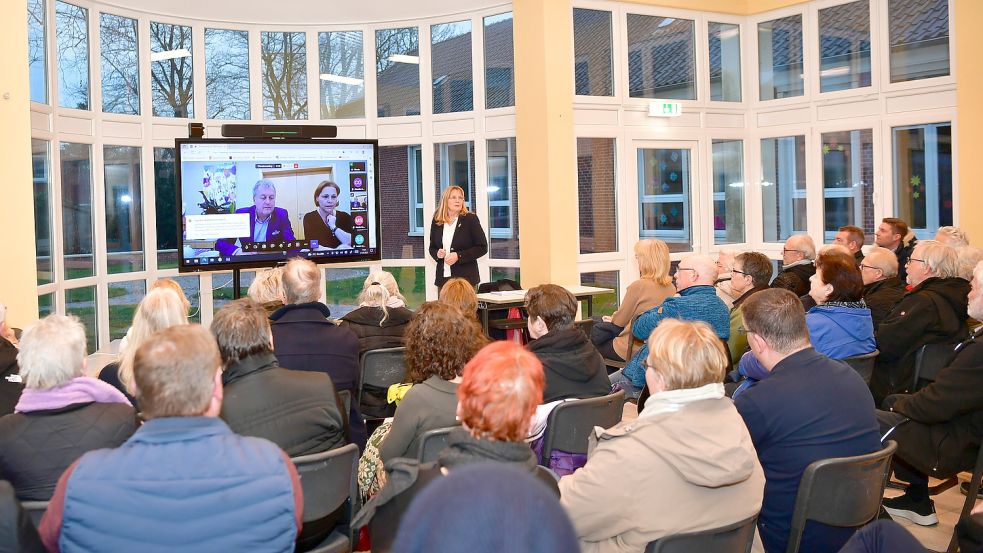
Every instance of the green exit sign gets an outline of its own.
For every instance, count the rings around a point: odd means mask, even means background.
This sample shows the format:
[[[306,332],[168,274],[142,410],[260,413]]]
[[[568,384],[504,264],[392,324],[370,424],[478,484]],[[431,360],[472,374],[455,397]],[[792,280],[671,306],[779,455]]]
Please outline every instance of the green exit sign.
[[[677,117],[681,115],[681,103],[679,102],[654,100],[649,104],[649,116],[658,117]]]

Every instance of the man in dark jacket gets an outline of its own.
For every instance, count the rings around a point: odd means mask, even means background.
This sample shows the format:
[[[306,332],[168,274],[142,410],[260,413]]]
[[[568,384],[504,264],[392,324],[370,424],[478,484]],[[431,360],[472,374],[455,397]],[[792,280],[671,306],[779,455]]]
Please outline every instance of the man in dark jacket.
[[[908,390],[912,381],[917,352],[925,344],[956,344],[967,334],[967,298],[969,283],[957,276],[958,258],[953,248],[935,241],[922,241],[915,247],[908,264],[908,281],[913,287],[881,323],[875,334],[879,352],[869,386],[879,407],[886,396]]]
[[[906,222],[898,218],[884,218],[875,233],[875,244],[894,252],[898,261],[898,277],[902,282],[906,282],[908,259],[912,256],[917,240],[911,232]]]
[[[270,344],[270,329],[265,309],[251,299],[245,298],[227,304],[215,316],[210,327],[222,356],[224,397],[220,416],[236,434],[265,438],[275,443],[291,457],[322,452],[344,445],[346,428],[339,401],[330,377],[321,373],[288,370],[279,366]]]
[[[884,432],[896,426],[890,437],[899,443],[895,458],[895,469],[899,477],[910,483],[904,495],[884,501],[884,507],[891,515],[902,517],[921,525],[930,525],[938,522],[933,503],[928,494],[928,475],[938,478],[948,478],[974,465],[983,431],[983,372],[983,326],[973,332],[956,346],[946,367],[941,370],[933,383],[911,395],[889,396],[886,403],[891,412],[879,411],[878,418]],[[983,261],[975,267],[967,313],[978,320],[983,316]]]
[[[864,300],[870,310],[875,331],[882,322],[906,293],[906,285],[897,276],[898,269],[897,258],[894,253],[887,249],[875,246],[871,248],[864,260],[860,264],[861,273],[864,284]]]
[[[13,331],[5,322],[6,307],[0,303],[0,416],[13,413],[14,408],[24,386],[18,373],[17,356],[18,351],[16,345],[17,339]]]
[[[365,425],[358,408],[357,393],[357,383],[360,371],[358,338],[350,330],[338,326],[326,318],[331,315],[328,307],[318,301],[323,289],[323,272],[311,261],[297,258],[286,263],[283,273],[284,306],[270,316],[274,353],[280,365],[296,370],[320,372],[330,376],[336,390],[348,390],[352,398],[349,414],[349,438],[363,450],[367,437]]]
[[[557,285],[547,284],[530,289],[526,295],[525,305],[528,315],[528,331],[533,340],[527,348],[537,356],[543,365],[546,380],[543,403],[548,403],[562,399],[599,397],[610,393],[611,386],[603,359],[595,347],[581,330],[573,325],[577,304],[575,297],[566,289]]]
[[[816,273],[813,263],[816,256],[815,243],[809,235],[793,235],[787,239],[783,247],[783,260],[782,269],[771,284],[771,288],[780,288],[790,290],[798,297],[808,294],[810,287],[810,277]]]

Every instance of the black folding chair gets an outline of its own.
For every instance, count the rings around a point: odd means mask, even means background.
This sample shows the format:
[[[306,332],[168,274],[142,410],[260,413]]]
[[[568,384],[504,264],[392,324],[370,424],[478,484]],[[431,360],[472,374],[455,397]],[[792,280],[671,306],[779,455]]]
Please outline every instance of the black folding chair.
[[[365,388],[369,387],[378,393],[384,394],[391,385],[401,383],[405,377],[405,348],[400,346],[395,348],[385,348],[366,351],[361,357],[358,390],[358,398],[360,410],[366,420],[376,420],[392,416],[392,412],[380,413],[378,405],[370,405],[366,403]]]
[[[458,426],[448,427],[430,430],[423,434],[420,442],[420,446],[418,456],[420,463],[436,461],[441,451],[447,447],[449,433]]]
[[[935,381],[940,370],[947,366],[953,355],[956,344],[926,344],[920,348],[916,355],[914,374],[911,389],[911,393],[915,392]]]
[[[803,472],[798,489],[786,553],[797,553],[807,521],[811,520],[827,525],[841,527],[859,527],[874,519],[878,514],[891,466],[890,462],[898,444],[890,439],[880,451],[860,456],[825,459],[812,462]]]
[[[349,444],[340,448],[320,453],[293,458],[303,488],[304,510],[304,524],[326,518],[343,506],[345,507],[340,519],[326,537],[315,548],[308,550],[312,553],[350,553],[354,547],[354,533],[350,524],[353,515],[357,510],[358,493],[356,477],[359,454],[356,444]]]
[[[567,401],[556,406],[551,412],[547,420],[540,463],[545,466],[549,466],[550,454],[554,449],[572,453],[587,454],[588,439],[595,426],[608,428],[620,422],[622,417],[625,393],[622,389],[612,394],[600,397]]]
[[[750,553],[755,534],[757,514],[747,519],[720,528],[697,532],[667,536],[649,543],[645,549],[645,553]]]
[[[982,442],[978,452],[976,463],[970,481],[963,507],[960,514],[960,521],[970,516],[972,510],[975,505],[983,477],[983,444]],[[947,550],[948,553],[954,553],[959,549],[955,527]]]
[[[845,358],[841,360],[853,369],[863,378],[864,382],[869,384],[876,359],[880,351],[876,349],[872,352]]]
[[[8,481],[0,480],[0,535],[4,535],[4,540],[0,545],[0,550],[21,553],[43,552],[45,549],[36,530],[37,522],[32,523],[30,516],[16,498],[14,488]]]
[[[49,501],[22,501],[21,505],[29,517],[36,527],[40,526],[40,521],[48,507]]]

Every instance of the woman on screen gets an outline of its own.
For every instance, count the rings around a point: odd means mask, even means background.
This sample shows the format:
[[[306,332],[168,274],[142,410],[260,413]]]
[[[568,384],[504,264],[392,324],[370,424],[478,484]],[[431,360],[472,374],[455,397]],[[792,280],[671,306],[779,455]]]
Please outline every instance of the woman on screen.
[[[443,192],[438,209],[434,215],[430,231],[429,255],[437,262],[435,285],[439,288],[451,277],[461,277],[476,286],[480,282],[477,260],[487,254],[488,248],[486,236],[476,215],[470,212],[464,205],[464,190],[458,186],[450,186]]]
[[[352,238],[353,222],[350,214],[337,209],[341,192],[340,188],[336,183],[329,181],[322,181],[314,191],[314,201],[317,209],[305,214],[303,219],[304,235],[305,240],[316,240],[319,248],[352,248]]]

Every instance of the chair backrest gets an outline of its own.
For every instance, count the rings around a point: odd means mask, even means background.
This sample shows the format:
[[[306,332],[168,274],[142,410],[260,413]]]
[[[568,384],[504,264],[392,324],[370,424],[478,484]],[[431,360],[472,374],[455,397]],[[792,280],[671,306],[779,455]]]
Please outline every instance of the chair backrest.
[[[919,349],[916,356],[914,375],[911,392],[915,392],[929,383],[934,382],[940,370],[947,366],[953,355],[956,344],[926,344]]]
[[[49,501],[22,501],[21,505],[28,515],[36,527],[40,525],[40,521],[48,507]]]
[[[350,411],[351,407],[351,392],[348,390],[338,390],[337,393],[342,402],[343,408],[344,409],[343,413],[347,415]]]
[[[890,462],[898,444],[890,439],[880,451],[860,456],[825,459],[812,462],[804,471],[798,489],[786,553],[797,553],[806,522],[812,520],[823,524],[840,527],[860,527],[876,517],[880,508],[883,494],[890,472]]]
[[[423,434],[420,443],[418,458],[421,463],[435,461],[442,450],[446,448],[448,444],[448,434],[454,429],[459,426],[452,426],[430,430]]]
[[[405,347],[397,347],[393,348],[385,348],[366,351],[361,358],[360,375],[358,389],[358,398],[361,405],[363,388],[367,385],[385,389],[394,384],[401,383],[405,377]]]
[[[347,501],[355,501],[358,496],[356,480],[359,452],[356,444],[348,444],[343,447],[319,453],[291,458],[298,472],[303,491],[304,507],[304,521],[317,520],[331,514]],[[353,502],[348,514],[347,523],[355,509]]]
[[[867,383],[869,383],[877,356],[879,355],[879,350],[876,349],[872,352],[845,358],[841,360],[856,371],[863,379]]]
[[[649,543],[645,549],[645,553],[689,553],[693,552],[708,553],[750,553],[753,544],[757,515],[724,527],[704,531],[667,536]]]
[[[548,417],[542,450],[541,463],[548,466],[551,452],[555,449],[571,453],[587,453],[588,439],[595,426],[608,428],[620,422],[622,417],[625,393],[622,389],[612,394],[600,397],[567,401],[560,404],[553,409]]]

